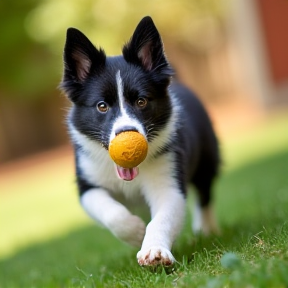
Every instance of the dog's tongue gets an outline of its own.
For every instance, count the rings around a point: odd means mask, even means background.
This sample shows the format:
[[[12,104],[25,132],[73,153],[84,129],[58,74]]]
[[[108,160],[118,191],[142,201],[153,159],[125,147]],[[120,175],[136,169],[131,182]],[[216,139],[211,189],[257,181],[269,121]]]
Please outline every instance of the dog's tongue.
[[[139,171],[138,167],[130,168],[125,168],[121,167],[118,165],[116,165],[117,169],[118,176],[123,180],[127,181],[131,181],[132,180],[138,175]]]

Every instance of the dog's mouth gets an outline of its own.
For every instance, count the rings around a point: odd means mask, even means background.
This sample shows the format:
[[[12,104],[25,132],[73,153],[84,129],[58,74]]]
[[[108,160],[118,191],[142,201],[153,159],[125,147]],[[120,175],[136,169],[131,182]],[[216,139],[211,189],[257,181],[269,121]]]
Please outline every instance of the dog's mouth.
[[[121,167],[118,165],[116,165],[116,170],[118,175],[120,179],[127,181],[131,181],[135,178],[136,178],[139,173],[139,171],[138,167],[129,168],[125,168]]]

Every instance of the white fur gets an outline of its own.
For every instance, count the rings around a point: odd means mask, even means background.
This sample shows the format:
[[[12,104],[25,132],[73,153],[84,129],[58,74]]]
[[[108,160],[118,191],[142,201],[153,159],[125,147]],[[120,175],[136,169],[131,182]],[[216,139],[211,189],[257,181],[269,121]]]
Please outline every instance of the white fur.
[[[214,216],[214,213],[211,206],[206,206],[208,207],[203,208],[199,205],[198,201],[196,201],[194,206],[193,219],[192,229],[195,234],[203,233],[204,235],[208,235],[212,233],[216,233],[217,234],[219,233],[219,229]]]
[[[132,116],[128,114],[125,108],[125,99],[123,93],[123,85],[120,70],[116,73],[116,80],[118,96],[120,111],[120,116],[116,119],[112,128],[112,131],[110,135],[110,142],[113,140],[116,135],[115,131],[120,128],[127,126],[131,126],[136,128],[139,133],[141,133],[146,139],[146,136],[142,125]]]
[[[167,153],[157,157],[153,157],[175,134],[177,120],[180,114],[179,107],[172,94],[171,99],[173,107],[173,112],[167,124],[159,134],[149,145],[147,158],[139,166],[140,173],[133,181],[127,182],[118,178],[115,169],[115,165],[111,159],[107,150],[95,141],[91,140],[75,128],[70,121],[69,125],[70,131],[74,143],[81,145],[78,165],[85,178],[90,183],[102,188],[93,188],[81,195],[81,203],[83,207],[90,216],[104,225],[117,237],[130,244],[138,246],[143,245],[137,255],[139,265],[172,264],[175,260],[170,251],[173,243],[182,226],[185,209],[185,200],[176,182],[175,160],[172,153]],[[115,200],[120,193],[128,198],[142,194],[150,208],[152,219],[145,229],[145,224],[138,216],[132,215],[125,206]],[[115,120],[110,138],[115,137],[115,130],[124,125],[134,125],[142,134],[144,130],[140,123],[126,112],[123,94],[122,79],[118,70],[116,77],[121,116]]]
[[[120,72],[120,70],[118,70],[118,72],[116,74],[116,78],[117,88],[119,104],[121,113],[123,114],[127,114],[124,108],[124,103],[125,99],[123,93],[123,84]]]
[[[172,113],[170,119],[166,125],[165,128],[160,131],[159,130],[158,136],[154,138],[152,142],[149,143],[149,146],[147,159],[151,158],[156,153],[158,152],[160,148],[165,147],[165,145],[170,142],[169,141],[175,137],[177,125],[179,125],[180,120],[179,122],[178,120],[180,116],[181,112],[181,108],[177,101],[177,100],[172,93],[170,93],[170,97],[172,108],[173,106]]]
[[[192,229],[195,234],[197,234],[201,232],[202,228],[202,213],[201,208],[198,202],[199,201],[195,201],[193,213],[192,222]]]
[[[110,230],[115,236],[124,241],[134,246],[140,246],[143,240],[145,232],[145,223],[138,217],[133,215],[121,204],[112,198],[106,190],[101,188],[94,188],[85,193],[81,198],[81,203],[84,208],[88,214],[94,219],[98,221]]]
[[[74,143],[81,144],[81,151],[79,151],[79,162],[78,164],[85,179],[90,183],[99,186],[103,187],[112,194],[123,194],[127,197],[131,197],[139,195],[140,187],[139,181],[142,173],[132,181],[128,182],[119,179],[115,170],[115,165],[108,152],[108,151],[97,142],[90,139],[76,129],[70,122],[69,125],[70,133]]]
[[[174,258],[170,252],[172,245],[182,226],[185,209],[185,201],[184,196],[178,189],[175,178],[171,176],[175,173],[173,165],[175,160],[171,154],[166,154],[159,157],[157,166],[151,166],[149,170],[150,178],[153,174],[153,181],[149,181],[145,182],[143,190],[144,192],[144,196],[150,207],[152,219],[150,223],[147,225],[145,237],[140,250],[137,255],[138,263],[141,265],[147,265],[164,264],[169,265],[174,262]]]

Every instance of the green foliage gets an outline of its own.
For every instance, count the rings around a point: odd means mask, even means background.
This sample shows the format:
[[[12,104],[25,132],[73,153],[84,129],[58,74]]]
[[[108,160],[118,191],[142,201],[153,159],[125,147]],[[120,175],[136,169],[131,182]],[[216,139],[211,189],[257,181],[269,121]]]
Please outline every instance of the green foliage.
[[[0,7],[0,32],[1,36],[0,55],[0,78],[1,96],[18,97],[26,99],[33,99],[45,96],[56,87],[61,78],[62,64],[62,54],[67,28],[72,26],[81,29],[97,45],[102,45],[109,54],[120,54],[120,48],[131,36],[134,28],[143,16],[149,15],[153,17],[163,36],[182,45],[193,45],[204,49],[210,46],[219,31],[225,12],[224,0],[204,0],[200,1],[182,0],[177,1],[169,0],[149,0],[145,1],[131,0],[120,1],[106,0],[75,0],[71,1],[67,0],[19,1],[1,0]]]
[[[78,1],[60,0],[44,0],[28,15],[27,28],[29,33],[35,40],[48,44],[51,49],[57,53],[63,42],[63,32],[71,25],[83,30],[97,44],[101,43],[109,53],[119,53],[123,41],[127,41],[131,35],[135,27],[142,17],[147,15],[151,15],[164,36],[168,36],[174,41],[179,43],[188,41],[199,42],[193,37],[200,32],[203,36],[203,29],[216,29],[219,24],[217,21],[223,20],[225,13],[225,8],[224,1],[206,0],[201,1],[193,0],[183,0],[175,1],[159,0],[155,1],[151,0],[139,2],[138,0],[127,0],[123,1],[103,0],[94,1],[90,0]],[[51,17],[54,17],[59,20],[51,22]]]
[[[0,85],[1,89],[0,97],[19,97],[27,99],[31,98],[44,97],[40,93],[49,90],[56,80],[55,74],[59,79],[60,73],[58,75],[52,63],[52,56],[46,47],[35,42],[27,34],[25,25],[27,14],[40,2],[31,0],[29,1],[17,1],[1,0],[0,7],[0,33],[1,37],[0,54]]]

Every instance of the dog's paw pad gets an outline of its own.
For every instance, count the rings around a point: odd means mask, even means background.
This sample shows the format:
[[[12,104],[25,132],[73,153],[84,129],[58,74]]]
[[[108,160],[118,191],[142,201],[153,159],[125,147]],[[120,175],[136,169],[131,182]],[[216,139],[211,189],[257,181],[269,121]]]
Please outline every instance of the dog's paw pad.
[[[144,250],[139,251],[137,255],[138,262],[140,266],[154,266],[158,265],[171,266],[174,262],[175,260],[172,254],[168,249],[161,247],[150,247],[152,248],[142,251]]]

